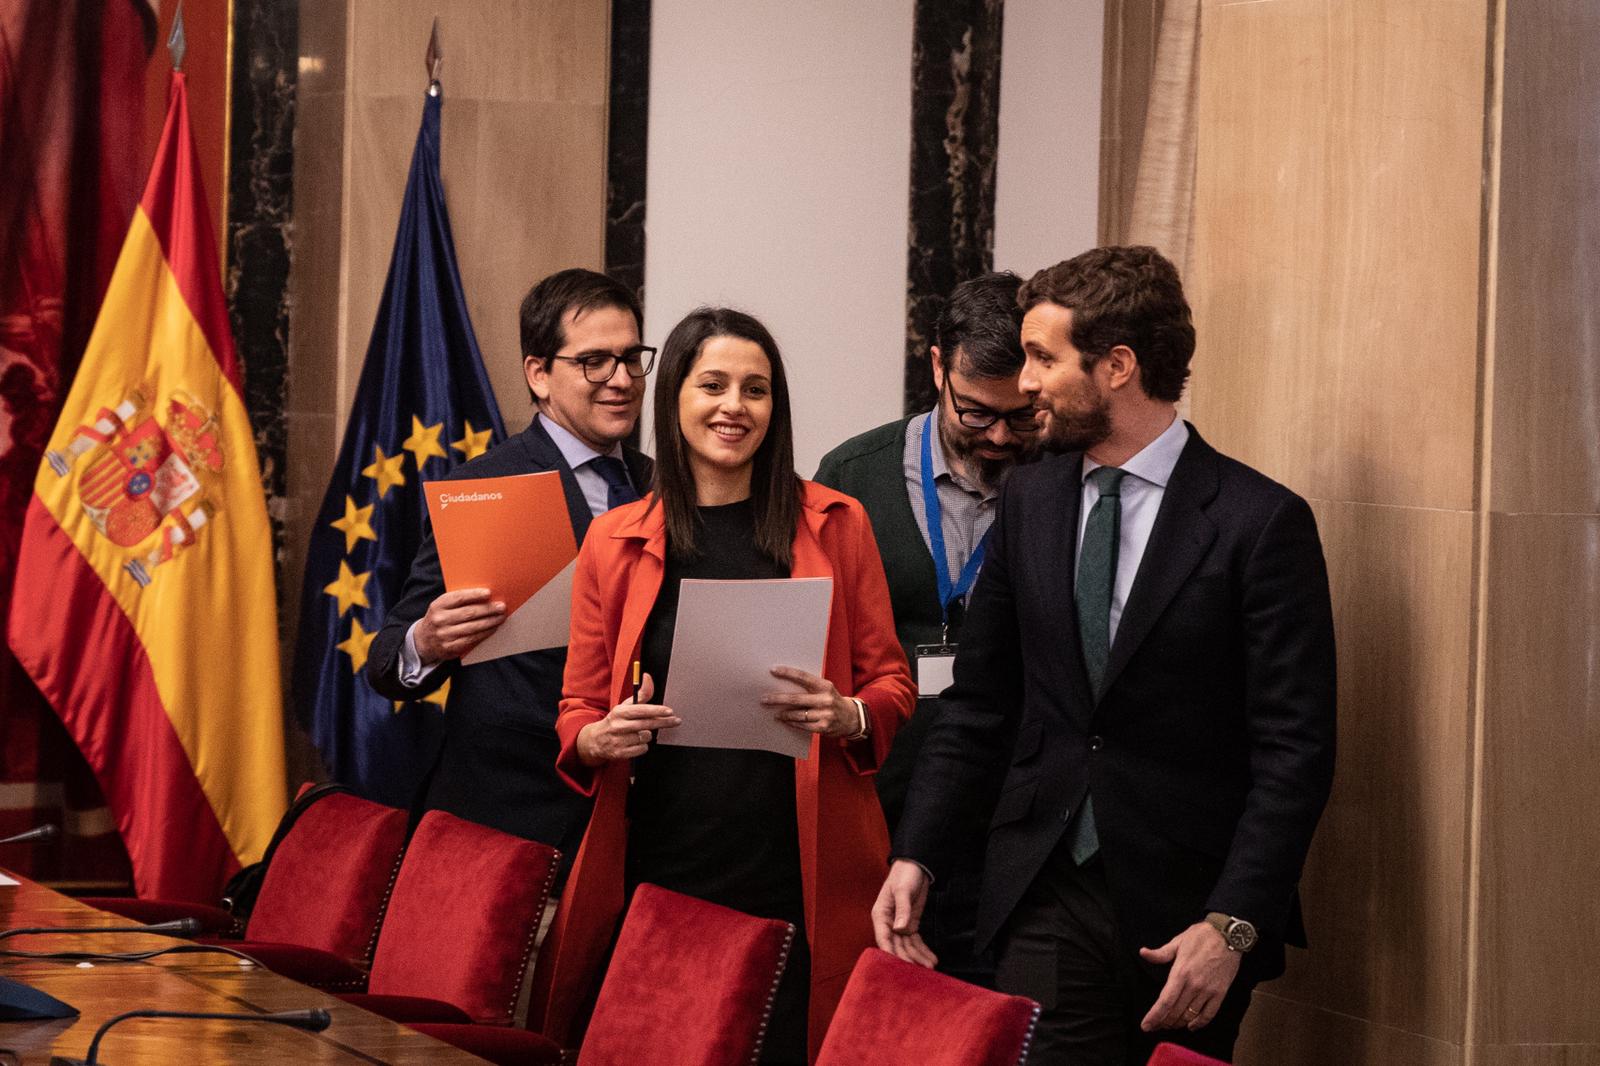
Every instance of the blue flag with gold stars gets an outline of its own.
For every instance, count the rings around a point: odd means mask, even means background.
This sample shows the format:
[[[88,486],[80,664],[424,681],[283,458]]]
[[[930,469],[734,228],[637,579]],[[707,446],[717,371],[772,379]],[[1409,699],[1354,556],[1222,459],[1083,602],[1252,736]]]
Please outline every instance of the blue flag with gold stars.
[[[443,736],[442,714],[449,683],[423,700],[397,705],[372,690],[363,671],[370,642],[400,594],[422,538],[425,509],[422,480],[435,480],[506,437],[482,361],[462,289],[440,176],[440,98],[436,89],[426,100],[386,283],[338,459],[309,543],[293,682],[297,709],[333,778],[378,802],[407,807],[436,755]]]

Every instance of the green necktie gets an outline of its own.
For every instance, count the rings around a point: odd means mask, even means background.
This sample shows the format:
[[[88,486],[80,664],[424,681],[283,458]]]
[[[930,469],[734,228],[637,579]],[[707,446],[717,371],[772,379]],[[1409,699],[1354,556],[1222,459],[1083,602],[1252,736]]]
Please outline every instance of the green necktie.
[[[1110,611],[1116,576],[1121,513],[1120,485],[1127,472],[1119,468],[1101,466],[1087,475],[1097,486],[1099,495],[1085,523],[1076,572],[1075,594],[1082,651],[1092,690],[1097,699],[1100,695],[1110,650]],[[1098,850],[1098,839],[1092,807],[1092,796],[1086,793],[1084,803],[1070,829],[1072,859],[1080,866],[1090,860]]]

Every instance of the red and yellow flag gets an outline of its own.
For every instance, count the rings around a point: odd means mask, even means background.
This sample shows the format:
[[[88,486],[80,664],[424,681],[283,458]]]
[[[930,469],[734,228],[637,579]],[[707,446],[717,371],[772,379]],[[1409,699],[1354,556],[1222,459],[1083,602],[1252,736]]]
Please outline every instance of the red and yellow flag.
[[[286,805],[278,641],[271,541],[252,430],[241,396],[240,372],[221,289],[216,247],[190,131],[184,76],[174,72],[161,144],[81,364],[35,481],[24,530],[8,629],[13,651],[71,731],[99,778],[131,857],[137,892],[144,896],[215,901],[227,876],[262,854]]]

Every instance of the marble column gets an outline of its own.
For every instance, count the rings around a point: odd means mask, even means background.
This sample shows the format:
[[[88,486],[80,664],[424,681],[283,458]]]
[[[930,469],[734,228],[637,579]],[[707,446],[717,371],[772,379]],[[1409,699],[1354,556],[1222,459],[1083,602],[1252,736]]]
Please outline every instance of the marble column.
[[[648,154],[651,0],[613,0],[611,7],[610,75],[608,117],[605,270],[634,290],[643,299],[646,242],[645,225],[646,168]]]
[[[293,138],[297,70],[298,0],[234,0],[225,236],[225,290],[237,349],[244,373],[244,399],[252,421],[273,534],[275,566],[280,587],[284,580],[285,538],[284,515],[289,308],[287,296],[291,249]]]
[[[1003,0],[918,0],[914,20],[912,74],[912,136],[908,241],[905,411],[930,409],[935,398],[925,358],[943,297],[959,282],[992,269]]]

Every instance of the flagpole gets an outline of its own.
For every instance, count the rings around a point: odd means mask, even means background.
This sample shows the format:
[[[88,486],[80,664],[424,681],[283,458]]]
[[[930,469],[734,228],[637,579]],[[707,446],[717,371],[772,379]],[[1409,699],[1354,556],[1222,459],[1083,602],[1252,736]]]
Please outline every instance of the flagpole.
[[[442,70],[443,54],[439,36],[439,22],[436,15],[433,20],[429,42],[425,57],[425,63],[429,78],[428,95],[436,97],[440,95],[441,89],[440,75]]]
[[[179,0],[174,19],[173,25],[167,41],[173,73],[181,73],[183,60],[186,53],[186,37],[183,21],[183,9],[182,0]]]

